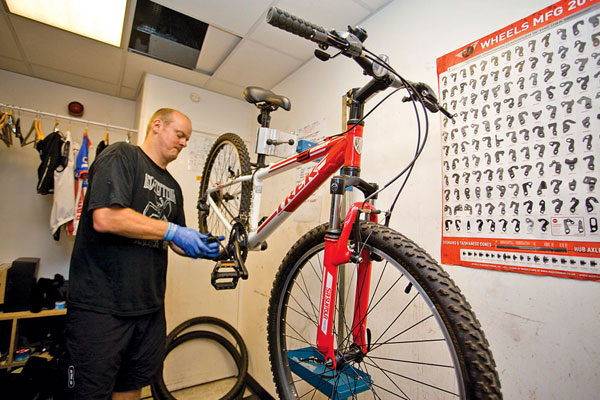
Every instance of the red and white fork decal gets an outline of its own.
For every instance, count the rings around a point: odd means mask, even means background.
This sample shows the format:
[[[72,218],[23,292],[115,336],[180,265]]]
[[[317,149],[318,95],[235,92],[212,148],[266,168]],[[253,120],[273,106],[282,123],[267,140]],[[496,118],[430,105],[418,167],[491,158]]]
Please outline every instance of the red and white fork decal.
[[[335,302],[338,272],[339,265],[349,263],[352,252],[348,247],[348,242],[357,211],[363,204],[359,202],[352,205],[345,218],[341,235],[338,239],[325,238],[325,248],[320,313],[317,334],[317,349],[323,354],[325,361],[333,370],[336,366],[333,333],[333,325],[335,310]],[[358,277],[355,306],[352,328],[353,340],[366,353],[366,342],[365,338],[366,326],[366,317],[369,294],[371,266],[370,256],[366,250],[361,252],[362,259],[358,267]],[[377,222],[376,214],[370,214],[371,221]],[[366,208],[373,209],[372,205],[365,203]]]

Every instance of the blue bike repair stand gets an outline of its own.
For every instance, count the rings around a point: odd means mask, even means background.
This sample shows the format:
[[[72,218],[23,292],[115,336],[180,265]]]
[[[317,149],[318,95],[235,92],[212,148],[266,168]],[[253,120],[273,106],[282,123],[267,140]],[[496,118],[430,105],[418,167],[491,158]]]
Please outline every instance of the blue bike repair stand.
[[[310,347],[287,351],[290,368],[293,372],[320,392],[332,399],[337,400],[344,400],[367,390],[371,390],[372,382],[370,375],[363,372],[348,364],[345,365],[341,371],[333,371],[325,366],[323,362],[324,358],[317,349]]]

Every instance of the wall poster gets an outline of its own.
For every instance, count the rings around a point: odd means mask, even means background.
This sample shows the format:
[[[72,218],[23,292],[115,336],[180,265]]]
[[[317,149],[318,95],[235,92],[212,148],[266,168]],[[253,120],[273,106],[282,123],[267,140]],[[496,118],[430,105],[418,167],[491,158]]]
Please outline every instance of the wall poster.
[[[454,121],[446,119],[442,122],[442,164],[443,190],[442,263],[533,274],[600,281],[600,54],[600,0],[564,0],[556,3],[509,26],[437,59],[440,100],[449,111],[456,114]]]

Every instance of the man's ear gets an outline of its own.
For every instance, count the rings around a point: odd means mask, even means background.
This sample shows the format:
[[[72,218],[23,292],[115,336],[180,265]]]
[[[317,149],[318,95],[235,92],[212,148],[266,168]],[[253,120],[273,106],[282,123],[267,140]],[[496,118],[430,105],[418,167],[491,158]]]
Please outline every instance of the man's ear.
[[[163,122],[162,120],[157,118],[152,123],[152,127],[154,132],[158,133],[158,131],[162,126]]]

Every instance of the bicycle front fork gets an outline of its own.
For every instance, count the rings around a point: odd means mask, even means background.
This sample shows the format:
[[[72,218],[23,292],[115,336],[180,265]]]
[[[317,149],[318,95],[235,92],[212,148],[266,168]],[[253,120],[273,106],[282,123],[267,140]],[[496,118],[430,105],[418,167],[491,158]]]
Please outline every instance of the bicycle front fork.
[[[370,287],[371,267],[371,258],[368,252],[360,248],[360,244],[355,241],[353,250],[349,246],[350,236],[356,221],[358,212],[368,212],[370,221],[378,223],[378,219],[373,206],[369,203],[354,202],[346,215],[343,224],[341,224],[341,206],[343,194],[346,185],[339,181],[335,177],[332,181],[331,186],[332,198],[330,220],[330,228],[325,237],[324,261],[319,322],[317,329],[317,349],[323,354],[326,366],[334,370],[341,360],[349,361],[348,357],[360,357],[367,353],[366,326],[367,311]],[[352,334],[354,346],[353,355],[337,354],[334,346],[333,327],[338,275],[338,267],[349,262],[358,265],[352,328]],[[342,183],[340,190],[338,183]],[[356,229],[360,229],[357,224]]]

